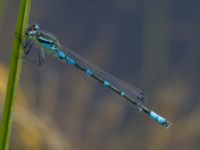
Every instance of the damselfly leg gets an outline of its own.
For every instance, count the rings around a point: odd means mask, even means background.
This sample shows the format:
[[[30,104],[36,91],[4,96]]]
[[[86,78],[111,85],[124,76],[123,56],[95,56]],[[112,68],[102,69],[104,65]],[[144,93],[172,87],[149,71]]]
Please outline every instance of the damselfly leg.
[[[29,40],[25,40],[27,41],[23,44],[24,55],[23,57],[28,60],[29,60],[35,64],[37,63],[40,67],[42,64],[43,62],[44,64],[45,58],[45,57],[43,49],[38,46],[33,42]],[[38,55],[35,57],[37,58],[33,60],[26,56],[30,55],[30,53],[32,50],[33,49],[37,49],[37,54],[34,52],[36,51],[33,51],[35,56],[36,55]]]
[[[27,46],[29,46],[31,41],[28,41],[28,40],[24,43],[23,43],[21,38],[21,34],[17,33],[15,33],[15,37],[19,40],[20,44],[22,47],[24,51],[24,54],[26,54],[18,58],[20,59],[24,58],[25,59],[35,64],[36,64],[36,61],[32,59],[27,57],[26,55],[30,52],[32,46],[27,49]],[[28,50],[25,50],[26,49]]]
[[[42,64],[43,62],[44,64],[45,56],[44,58],[44,53],[43,49],[38,47],[37,49],[38,57],[38,65],[41,66]]]

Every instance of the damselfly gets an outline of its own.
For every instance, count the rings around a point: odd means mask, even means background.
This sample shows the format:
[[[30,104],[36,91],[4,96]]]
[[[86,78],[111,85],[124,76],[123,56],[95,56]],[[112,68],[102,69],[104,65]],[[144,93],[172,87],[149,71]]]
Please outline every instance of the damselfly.
[[[40,28],[38,24],[31,24],[26,30],[26,40],[24,46],[23,45],[25,55],[29,55],[28,54],[34,46],[37,51],[39,61],[38,61],[40,66],[44,61],[44,51],[51,54],[64,62],[74,66],[78,69],[83,72],[87,75],[93,78],[101,83],[106,87],[110,89],[133,104],[137,107],[140,111],[145,113],[158,123],[163,126],[167,128],[169,127],[171,123],[166,119],[156,113],[143,105],[142,102],[146,100],[147,99],[145,93],[135,87],[128,84],[116,78],[102,70],[92,65],[85,60],[73,51],[67,48],[62,47],[59,43],[57,39],[53,36],[45,32],[40,30]]]

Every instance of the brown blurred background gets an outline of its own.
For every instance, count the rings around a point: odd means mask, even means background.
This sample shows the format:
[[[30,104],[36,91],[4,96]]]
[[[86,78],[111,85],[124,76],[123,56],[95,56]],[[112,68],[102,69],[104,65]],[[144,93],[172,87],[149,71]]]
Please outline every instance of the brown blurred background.
[[[98,83],[82,74],[71,66],[62,63],[47,54],[45,64],[40,67],[24,59],[14,115],[14,122],[10,149],[41,150],[45,149],[72,150],[165,150],[174,149],[189,150],[200,150],[200,122],[199,81],[200,71],[199,67],[200,61],[199,43],[200,11],[200,1],[195,0],[79,0],[32,0],[30,22],[36,22],[40,24],[41,28],[56,35],[62,44],[74,50],[90,62],[119,78],[145,91],[149,99],[146,105],[167,118],[172,122],[172,126],[167,130],[160,126],[143,114],[139,113],[136,108],[119,96],[104,88]],[[2,112],[10,59],[19,5],[19,0],[15,1],[8,0],[4,3],[0,1],[0,115]]]

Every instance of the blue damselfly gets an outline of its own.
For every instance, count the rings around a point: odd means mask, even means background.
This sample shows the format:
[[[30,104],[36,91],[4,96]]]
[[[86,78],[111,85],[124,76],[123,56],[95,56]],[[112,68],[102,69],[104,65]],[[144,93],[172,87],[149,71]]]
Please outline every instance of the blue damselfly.
[[[60,45],[60,44],[56,38],[50,34],[47,33],[41,30],[38,24],[32,24],[27,28],[26,33],[26,40],[24,45],[23,46],[25,55],[29,55],[28,54],[34,46],[37,51],[38,56],[39,60],[39,64],[40,66],[44,62],[45,52],[52,54],[54,56],[64,62],[74,66],[79,70],[83,72],[87,75],[93,78],[101,83],[106,87],[110,89],[133,104],[142,112],[143,112],[149,116],[158,123],[163,126],[167,128],[169,127],[171,123],[166,119],[156,113],[143,105],[142,102],[146,100],[147,98],[143,91],[140,90],[135,87],[128,84],[116,78],[102,70],[92,65],[85,60],[73,51]]]

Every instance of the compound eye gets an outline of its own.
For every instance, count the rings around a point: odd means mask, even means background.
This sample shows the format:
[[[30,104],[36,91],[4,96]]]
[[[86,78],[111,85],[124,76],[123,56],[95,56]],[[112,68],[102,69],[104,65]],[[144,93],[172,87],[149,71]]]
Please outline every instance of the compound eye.
[[[40,28],[38,24],[35,24],[34,26],[34,30],[40,30]]]

